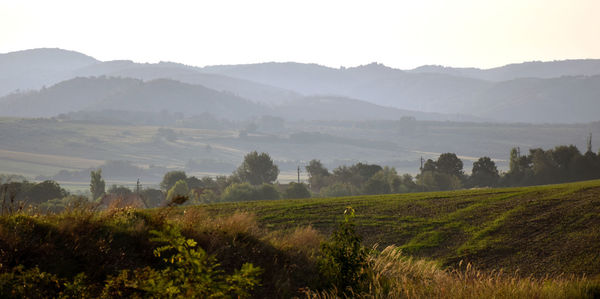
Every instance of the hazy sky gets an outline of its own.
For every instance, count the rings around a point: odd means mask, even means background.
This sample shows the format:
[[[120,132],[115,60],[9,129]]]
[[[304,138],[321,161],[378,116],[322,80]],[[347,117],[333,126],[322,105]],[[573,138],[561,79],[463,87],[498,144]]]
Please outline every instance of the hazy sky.
[[[411,68],[425,64],[461,66],[492,67],[514,62],[579,58],[600,58],[600,0],[510,0],[488,1],[484,0],[342,1],[288,1],[284,0],[264,1],[255,0],[229,1],[140,1],[122,0],[82,1],[54,1],[0,0],[0,53],[39,47],[58,47],[82,52],[101,60],[130,59],[139,62],[175,61],[192,65],[229,64],[280,61],[312,62],[335,67],[357,65],[376,62],[399,68]]]

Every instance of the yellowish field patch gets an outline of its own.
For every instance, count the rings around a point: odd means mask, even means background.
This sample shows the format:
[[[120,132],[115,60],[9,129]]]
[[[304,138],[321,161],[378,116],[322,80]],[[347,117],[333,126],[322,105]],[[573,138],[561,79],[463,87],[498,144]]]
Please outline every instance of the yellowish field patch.
[[[0,149],[0,159],[3,159],[15,161],[32,163],[36,164],[54,166],[76,169],[83,169],[91,167],[96,167],[104,163],[104,160],[99,160],[82,158],[58,155],[42,154],[4,150]]]

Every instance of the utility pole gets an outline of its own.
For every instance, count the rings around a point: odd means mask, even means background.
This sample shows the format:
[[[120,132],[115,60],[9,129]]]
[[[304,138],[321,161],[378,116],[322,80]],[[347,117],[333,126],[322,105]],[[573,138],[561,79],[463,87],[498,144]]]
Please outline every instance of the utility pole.
[[[136,184],[136,194],[139,194],[140,192],[141,186],[139,178],[138,177]]]
[[[300,169],[299,165],[297,169],[298,179],[298,184],[300,184]]]
[[[423,173],[422,174],[424,164],[424,160],[422,156],[420,158],[420,165],[421,177]],[[425,186],[423,183],[421,186],[422,192],[426,191],[425,190]],[[421,179],[422,181],[422,176]]]

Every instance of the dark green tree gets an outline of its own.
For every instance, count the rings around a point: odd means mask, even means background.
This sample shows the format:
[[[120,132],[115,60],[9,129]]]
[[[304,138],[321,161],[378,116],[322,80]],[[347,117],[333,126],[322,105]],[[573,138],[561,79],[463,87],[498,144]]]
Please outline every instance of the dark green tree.
[[[383,194],[387,194],[391,192],[390,183],[383,170],[375,174],[370,178],[367,181],[364,185],[363,189],[363,193],[368,195]]]
[[[436,163],[437,169],[439,172],[460,177],[463,175],[463,162],[453,153],[442,153],[439,157]]]
[[[469,181],[471,186],[482,187],[487,187],[496,186],[499,179],[499,174],[495,162],[488,157],[480,157],[477,161],[473,163],[472,173]]]
[[[315,176],[320,176],[324,177],[330,175],[329,171],[323,166],[320,160],[314,159],[309,162],[309,163],[305,168],[310,177]]]
[[[113,185],[108,189],[107,193],[118,196],[123,197],[129,196],[129,195],[133,194],[132,190],[125,186],[121,185]]]
[[[31,203],[37,204],[45,202],[52,199],[61,199],[69,194],[65,189],[61,188],[57,182],[51,180],[47,180],[33,185],[25,194],[26,202]]]
[[[265,183],[272,183],[276,180],[279,173],[279,169],[274,163],[270,156],[266,153],[258,153],[254,151],[245,156],[243,161],[234,174],[236,176],[243,182],[247,182],[253,185],[259,185]]]
[[[328,178],[330,175],[329,171],[325,168],[319,160],[313,159],[309,163],[305,168],[308,174],[309,178],[309,184],[312,190],[318,193],[322,187],[326,186],[328,182]]]
[[[176,182],[180,180],[184,180],[184,182],[187,178],[186,172],[182,171],[170,171],[165,174],[161,183],[160,184],[161,189],[166,192],[172,188],[175,184]]]
[[[428,159],[424,164],[422,169],[421,170],[422,172],[431,171],[435,171],[437,170],[437,166],[436,162],[431,159]]]
[[[90,186],[90,192],[92,195],[92,200],[95,200],[105,194],[105,181],[103,180],[101,175],[102,171],[101,169],[97,169],[96,171],[92,170],[90,174],[91,179]]]

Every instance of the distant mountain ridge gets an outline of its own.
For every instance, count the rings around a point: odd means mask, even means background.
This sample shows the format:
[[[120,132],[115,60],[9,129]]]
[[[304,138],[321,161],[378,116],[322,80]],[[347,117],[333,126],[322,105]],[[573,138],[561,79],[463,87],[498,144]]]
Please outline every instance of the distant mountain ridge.
[[[308,116],[306,107],[311,107],[313,115],[334,116],[327,106],[331,101],[315,101],[319,98],[348,99],[344,116],[354,115],[360,119],[373,116],[381,118],[394,117],[398,113],[418,114],[427,119],[452,119],[454,115],[463,115],[467,119],[512,122],[585,122],[600,120],[593,112],[600,111],[599,85],[600,59],[588,59],[541,62],[527,62],[488,69],[424,66],[411,70],[399,70],[375,63],[351,68],[332,68],[315,64],[289,63],[268,63],[198,67],[169,62],[150,64],[123,60],[102,62],[81,53],[57,49],[33,49],[0,55],[0,97],[18,89],[19,93],[1,98],[3,114],[30,115],[35,113],[18,114],[20,108],[15,99],[35,102],[35,92],[25,97],[19,97],[23,90],[35,90],[78,77],[102,76],[138,79],[144,84],[161,78],[188,84],[181,88],[188,90],[194,85],[270,107],[271,111],[287,114],[286,109],[293,106]],[[55,106],[47,105],[45,113],[61,110],[57,103],[63,103],[68,110],[83,107],[96,100],[93,95],[77,104],[73,98],[82,93],[75,88],[74,95],[65,94],[64,99],[56,100]],[[372,104],[363,115],[348,111],[367,103]],[[165,90],[153,90],[157,94],[176,93],[170,84],[161,85]],[[390,113],[375,107],[392,109]],[[360,105],[350,104],[359,99]],[[90,88],[90,92],[96,90],[97,86]],[[154,89],[157,82],[150,84]],[[50,97],[47,91],[43,97]],[[128,94],[134,98],[138,95]]]
[[[0,97],[12,92],[34,90],[78,77],[104,76],[113,77],[123,77],[146,80],[163,79],[171,79],[191,84],[199,84],[220,91],[226,91],[257,102],[270,103],[295,99],[301,96],[294,92],[275,87],[235,78],[231,78],[217,74],[206,74],[196,71],[197,68],[181,64],[164,62],[155,64],[143,63],[138,63],[128,60],[119,60],[103,62],[77,52],[58,49],[34,49],[4,54],[0,54]]]
[[[157,113],[165,112],[176,113],[186,116],[200,116],[208,113],[216,117],[231,120],[247,120],[267,115],[282,117],[289,120],[362,120],[399,119],[406,116],[410,116],[425,120],[464,120],[475,121],[479,119],[462,115],[449,115],[419,112],[380,106],[360,100],[338,97],[304,97],[271,106],[253,102],[227,92],[218,91],[199,85],[190,84],[168,79],[157,79],[146,81],[129,78],[103,77],[80,77],[62,82],[53,86],[36,91],[8,95],[0,99],[0,116],[37,117],[52,117],[60,114],[81,111],[105,111],[109,110]]]
[[[511,64],[499,67],[487,69],[471,68],[461,68],[447,67],[436,65],[426,65],[407,71],[413,73],[433,73],[446,74],[490,81],[505,81],[523,78],[556,78],[564,76],[589,76],[600,75],[600,59],[574,59],[570,60],[550,61],[547,62],[535,61]]]
[[[38,89],[45,85],[52,85],[61,81],[73,78],[71,71],[86,66],[99,62],[96,59],[78,52],[59,49],[43,48],[41,49],[36,49],[0,54],[0,96],[19,90],[25,90]]]

